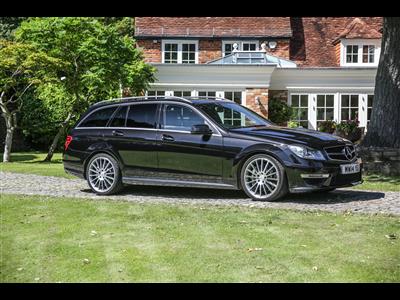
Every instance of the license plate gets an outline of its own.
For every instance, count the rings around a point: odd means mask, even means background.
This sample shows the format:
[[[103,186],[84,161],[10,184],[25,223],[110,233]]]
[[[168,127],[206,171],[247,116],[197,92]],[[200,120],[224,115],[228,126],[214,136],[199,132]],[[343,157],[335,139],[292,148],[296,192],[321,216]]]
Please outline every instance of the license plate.
[[[341,174],[351,174],[360,172],[360,164],[356,163],[352,164],[340,165],[341,170]]]

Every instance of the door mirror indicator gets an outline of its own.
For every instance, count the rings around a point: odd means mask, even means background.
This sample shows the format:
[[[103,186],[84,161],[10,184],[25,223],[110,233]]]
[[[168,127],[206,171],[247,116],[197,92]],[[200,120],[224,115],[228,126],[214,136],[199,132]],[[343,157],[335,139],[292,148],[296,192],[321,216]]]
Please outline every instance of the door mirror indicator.
[[[213,133],[209,126],[206,124],[199,124],[197,125],[193,125],[191,129],[191,134],[196,134],[211,135]]]

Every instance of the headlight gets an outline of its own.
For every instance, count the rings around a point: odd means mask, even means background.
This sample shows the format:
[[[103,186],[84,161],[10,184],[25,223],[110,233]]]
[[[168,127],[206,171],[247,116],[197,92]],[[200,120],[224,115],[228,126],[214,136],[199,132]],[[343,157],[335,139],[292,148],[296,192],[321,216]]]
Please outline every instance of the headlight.
[[[302,158],[306,159],[321,160],[325,160],[325,158],[321,152],[322,151],[312,149],[302,146],[288,145],[289,149],[296,155]]]

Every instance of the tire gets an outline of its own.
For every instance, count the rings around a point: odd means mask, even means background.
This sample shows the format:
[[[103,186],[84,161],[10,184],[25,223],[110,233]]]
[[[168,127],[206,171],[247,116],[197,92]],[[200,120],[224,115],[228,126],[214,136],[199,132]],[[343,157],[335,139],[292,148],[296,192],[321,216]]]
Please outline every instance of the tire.
[[[284,168],[280,162],[270,155],[262,154],[259,154],[252,156],[246,160],[241,169],[240,176],[241,184],[242,188],[247,195],[254,200],[263,201],[275,201],[285,196],[288,192],[287,180]]]
[[[109,195],[117,193],[123,188],[121,177],[121,173],[119,165],[117,161],[111,156],[107,154],[103,153],[99,153],[92,157],[87,165],[86,170],[86,175],[87,181],[89,186],[93,192],[99,195]]]

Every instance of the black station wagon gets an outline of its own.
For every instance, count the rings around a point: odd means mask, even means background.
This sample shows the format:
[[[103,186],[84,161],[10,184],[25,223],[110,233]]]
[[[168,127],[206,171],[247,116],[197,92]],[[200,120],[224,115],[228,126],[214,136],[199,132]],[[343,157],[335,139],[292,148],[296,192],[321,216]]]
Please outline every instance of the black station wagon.
[[[278,126],[247,108],[227,99],[191,97],[148,97],[144,96],[103,101],[91,106],[69,133],[66,140],[63,160],[65,171],[85,179],[94,193],[106,195],[120,191],[124,184],[135,184],[181,186],[226,189],[243,189],[246,194],[253,199],[270,201],[279,199],[289,192],[329,191],[339,187],[353,186],[362,182],[361,172],[362,166],[361,161],[357,156],[354,145],[350,141],[328,134],[301,128],[294,129]]]

